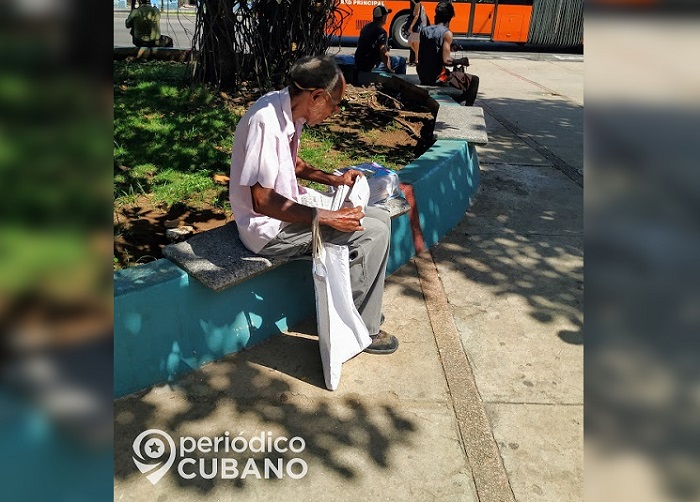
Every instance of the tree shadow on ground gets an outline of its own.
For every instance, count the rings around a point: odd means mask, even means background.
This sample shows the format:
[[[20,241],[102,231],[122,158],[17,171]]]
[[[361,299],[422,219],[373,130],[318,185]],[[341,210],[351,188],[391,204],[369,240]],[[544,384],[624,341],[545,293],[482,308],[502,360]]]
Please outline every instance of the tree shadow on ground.
[[[565,139],[559,139],[564,129],[575,129],[574,144],[582,134],[583,109],[570,101],[545,99],[525,100],[511,99],[483,100],[490,108],[514,110],[519,114],[546,117],[541,127],[523,132],[529,139],[551,154],[551,159],[542,157],[512,131],[487,114],[486,121],[490,140],[496,135],[498,143],[476,146],[482,171],[480,185],[472,206],[464,219],[441,240],[441,245],[432,249],[436,264],[458,271],[468,280],[488,287],[497,296],[514,295],[524,299],[528,305],[530,318],[547,325],[558,319],[567,321],[579,328],[578,333],[561,334],[560,338],[568,343],[578,344],[582,342],[583,263],[583,189],[555,167],[552,161],[558,158],[557,152],[548,149],[550,144],[566,144],[571,142],[569,131]]]
[[[530,183],[523,183],[517,168],[500,167],[495,169],[486,168],[482,173],[481,188],[469,216],[446,236],[439,247],[433,249],[433,256],[438,265],[459,272],[469,281],[484,285],[497,297],[518,296],[526,301],[531,318],[545,325],[561,318],[578,326],[582,326],[583,281],[582,190],[567,179],[556,187],[559,195],[550,194],[550,200],[533,200],[546,194],[535,188],[539,184],[530,177]],[[481,299],[455,299],[457,306],[480,305]],[[578,335],[570,334],[561,338],[565,341],[574,342]],[[534,168],[542,177],[547,176],[547,168]],[[560,202],[570,197],[570,206],[562,208]],[[559,197],[557,205],[551,204],[553,198]],[[563,177],[554,171],[555,176]]]
[[[303,396],[304,386],[323,387],[323,379],[316,339],[310,336],[281,335],[245,351],[228,356],[218,362],[204,366],[180,379],[169,389],[155,388],[117,400],[115,404],[115,478],[122,481],[141,474],[134,468],[132,442],[141,432],[154,428],[168,431],[178,445],[180,437],[223,436],[229,431],[231,438],[240,435],[248,438],[270,431],[273,437],[302,437],[306,445],[302,453],[285,452],[226,454],[197,454],[208,461],[223,457],[238,457],[241,466],[246,457],[256,458],[261,466],[264,458],[286,463],[296,456],[308,462],[316,461],[345,479],[354,479],[360,474],[345,454],[350,450],[375,468],[386,469],[390,467],[390,451],[396,446],[411,443],[417,425],[392,404],[381,402],[369,404],[361,396],[332,394],[311,399]],[[171,472],[171,476],[183,490],[201,494],[209,493],[220,485],[243,490],[250,487],[251,479],[204,479],[199,476],[189,481]],[[256,430],[262,423],[265,430]],[[295,383],[288,375],[300,381]]]
[[[479,146],[480,161],[485,164],[553,165],[582,186],[583,158],[583,107],[569,100],[564,96],[555,95],[539,99],[526,100],[506,98],[477,100],[476,106],[483,106],[489,140],[489,144]],[[563,133],[567,137],[562,141]]]

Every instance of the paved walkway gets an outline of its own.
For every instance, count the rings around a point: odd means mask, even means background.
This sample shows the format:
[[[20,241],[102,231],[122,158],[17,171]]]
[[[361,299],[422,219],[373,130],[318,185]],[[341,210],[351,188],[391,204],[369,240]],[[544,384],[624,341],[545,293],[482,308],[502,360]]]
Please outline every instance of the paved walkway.
[[[385,300],[386,329],[401,338],[400,350],[390,357],[362,354],[344,365],[340,389],[326,392],[312,324],[195,371],[172,387],[158,387],[115,402],[115,500],[254,500],[511,501],[574,502],[582,499],[583,405],[582,287],[583,275],[582,199],[583,67],[582,62],[473,59],[471,69],[481,77],[482,87],[477,104],[485,108],[490,144],[478,148],[483,180],[476,202],[464,219],[439,245],[415,258],[387,280]],[[222,464],[216,479],[182,479],[174,467],[154,486],[134,467],[132,443],[138,434],[150,428],[161,429],[173,437],[225,437],[304,438],[304,449],[298,453],[211,453],[208,458],[238,457],[238,479],[220,479]],[[302,478],[257,479],[252,470],[241,480],[246,457],[279,461],[296,476],[303,467],[294,458],[302,459],[308,470]],[[211,472],[211,460],[205,461],[205,473]],[[188,463],[185,472],[200,470]]]

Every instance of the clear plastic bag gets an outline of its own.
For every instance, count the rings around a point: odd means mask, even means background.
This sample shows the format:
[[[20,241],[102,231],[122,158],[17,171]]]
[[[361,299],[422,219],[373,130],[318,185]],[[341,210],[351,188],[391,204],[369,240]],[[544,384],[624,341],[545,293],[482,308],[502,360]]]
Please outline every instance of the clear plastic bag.
[[[352,166],[336,170],[334,174],[341,174],[346,171],[352,169],[363,172],[367,179],[370,191],[368,205],[374,206],[383,204],[389,199],[402,196],[399,186],[399,178],[396,172],[381,165],[375,162],[370,162]]]

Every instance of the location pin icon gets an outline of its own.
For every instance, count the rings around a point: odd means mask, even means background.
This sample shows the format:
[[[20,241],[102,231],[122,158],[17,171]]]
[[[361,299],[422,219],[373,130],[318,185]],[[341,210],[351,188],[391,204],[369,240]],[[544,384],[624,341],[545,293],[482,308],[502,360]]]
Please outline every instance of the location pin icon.
[[[136,437],[132,445],[133,450],[136,456],[132,457],[135,464],[142,474],[151,471],[146,477],[154,485],[160,480],[174,463],[176,452],[175,444],[172,438],[166,433],[157,429],[150,429],[143,432]],[[169,452],[167,460],[164,463],[162,459],[166,452],[166,447],[165,443],[167,443]],[[148,463],[142,454],[142,443],[145,456],[152,460],[156,463]]]

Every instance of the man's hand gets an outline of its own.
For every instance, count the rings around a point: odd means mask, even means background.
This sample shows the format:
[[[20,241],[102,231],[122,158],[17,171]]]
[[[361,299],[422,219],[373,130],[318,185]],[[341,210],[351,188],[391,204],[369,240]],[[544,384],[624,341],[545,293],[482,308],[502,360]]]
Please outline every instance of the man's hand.
[[[360,222],[365,215],[360,206],[352,208],[343,208],[337,211],[333,211],[318,209],[319,224],[328,226],[337,230],[345,232],[352,232],[364,230]]]
[[[338,177],[339,181],[336,186],[343,185],[353,186],[358,177],[365,176],[361,171],[350,169],[352,170],[345,171],[342,175]]]
[[[285,222],[311,224],[314,216],[314,209],[297,203],[279,194],[272,189],[265,188],[257,184],[251,187],[251,194],[254,211]],[[316,209],[320,224],[325,225],[344,232],[362,231],[361,221],[365,215],[361,207],[357,206],[353,208],[343,208],[337,211],[332,211],[321,209]]]

